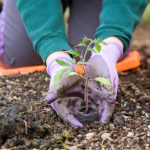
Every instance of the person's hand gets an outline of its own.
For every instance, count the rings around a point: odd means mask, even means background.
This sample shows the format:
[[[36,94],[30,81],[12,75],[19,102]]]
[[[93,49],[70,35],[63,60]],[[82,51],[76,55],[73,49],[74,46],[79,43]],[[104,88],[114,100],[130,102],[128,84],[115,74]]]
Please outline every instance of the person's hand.
[[[86,69],[89,79],[93,79],[97,77],[102,77],[107,79],[111,82],[111,86],[105,85],[101,83],[94,80],[89,80],[88,93],[89,103],[96,103],[100,116],[99,122],[104,122],[109,121],[110,117],[111,117],[114,110],[115,102],[117,94],[118,82],[119,82],[118,77],[117,71],[115,65],[116,67],[116,62],[122,57],[123,53],[123,51],[119,44],[115,42],[107,42],[107,45],[101,44],[101,52],[96,54],[94,53],[92,53],[92,55],[89,61],[89,63],[94,64],[92,65],[87,65]]]
[[[78,108],[80,108],[83,102],[83,90],[81,86],[82,79],[78,76],[76,75],[67,77],[66,79],[67,73],[67,71],[66,71],[58,82],[54,83],[54,77],[56,74],[56,72],[61,70],[65,68],[64,66],[60,66],[56,61],[56,59],[60,59],[65,61],[65,59],[70,59],[70,56],[56,56],[56,57],[50,60],[47,64],[47,72],[51,78],[50,87],[49,85],[49,90],[48,94],[45,99],[47,103],[51,103],[51,104],[53,108],[57,113],[58,115],[62,120],[65,124],[68,124],[72,126],[83,126],[74,116],[74,115]],[[72,71],[74,71],[74,66],[72,66]]]

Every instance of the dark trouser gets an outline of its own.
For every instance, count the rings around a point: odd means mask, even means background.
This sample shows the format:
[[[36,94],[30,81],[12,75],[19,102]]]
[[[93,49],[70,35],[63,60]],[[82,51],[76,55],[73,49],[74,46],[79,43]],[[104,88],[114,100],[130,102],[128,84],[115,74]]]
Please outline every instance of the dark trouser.
[[[1,40],[3,40],[3,44],[1,48],[0,65],[1,65],[6,68],[14,68],[21,67],[38,65],[42,65],[43,63],[41,58],[33,48],[33,47],[32,43],[27,34],[20,15],[18,9],[17,9],[15,0],[5,0],[4,9],[5,13],[5,17],[0,20],[4,21],[3,25],[6,29],[0,33],[0,34],[4,34],[3,35]],[[69,43],[71,47],[75,47],[73,46],[76,45],[80,42],[81,42],[84,35],[88,37],[93,39],[97,28],[99,25],[99,15],[102,8],[102,0],[61,0],[64,12],[66,8],[69,4],[70,6],[70,11],[69,26],[68,33]]]

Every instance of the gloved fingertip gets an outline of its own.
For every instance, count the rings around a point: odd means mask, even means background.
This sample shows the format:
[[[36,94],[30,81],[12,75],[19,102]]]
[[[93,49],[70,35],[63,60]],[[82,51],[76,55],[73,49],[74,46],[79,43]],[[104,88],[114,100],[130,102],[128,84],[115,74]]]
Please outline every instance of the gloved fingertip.
[[[56,99],[56,93],[50,93],[52,94],[48,94],[45,98],[46,103],[50,104],[51,103],[55,101]]]
[[[70,126],[76,126],[83,127],[83,124],[78,121],[80,120],[74,119],[73,122],[70,123]]]
[[[103,112],[100,117],[99,122],[102,123],[109,122],[111,117],[111,115],[105,114],[103,113],[105,112]],[[105,113],[107,113],[106,111]]]
[[[83,124],[79,123],[75,124],[70,124],[70,126],[76,126],[83,127]]]

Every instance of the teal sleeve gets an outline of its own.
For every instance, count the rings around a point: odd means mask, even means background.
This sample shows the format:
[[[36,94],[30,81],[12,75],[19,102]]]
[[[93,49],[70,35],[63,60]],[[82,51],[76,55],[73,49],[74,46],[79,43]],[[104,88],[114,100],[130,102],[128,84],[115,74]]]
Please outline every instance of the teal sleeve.
[[[142,17],[144,10],[146,7],[149,1],[150,0],[103,0],[103,6],[100,16],[100,25],[97,29],[95,36],[95,38],[105,39],[106,38],[111,36],[115,36],[117,37],[123,42],[124,46],[124,52],[128,47],[133,33],[136,27],[139,23]]]
[[[65,50],[69,50],[71,49],[68,43],[68,40],[66,34],[64,20],[61,2],[60,0],[16,0],[17,6],[20,13],[27,32],[29,37],[31,40],[33,44],[34,48],[37,52],[42,58],[44,63],[45,63],[47,57],[52,53],[56,51]]]

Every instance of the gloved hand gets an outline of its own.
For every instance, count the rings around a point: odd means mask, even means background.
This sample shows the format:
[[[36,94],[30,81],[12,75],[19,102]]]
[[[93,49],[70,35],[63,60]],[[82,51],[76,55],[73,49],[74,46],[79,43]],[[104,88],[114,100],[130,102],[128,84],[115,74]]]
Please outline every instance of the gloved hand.
[[[69,124],[72,126],[83,126],[74,116],[74,115],[78,108],[80,108],[84,101],[83,100],[83,90],[81,86],[82,79],[77,76],[77,75],[66,77],[68,75],[67,72],[65,72],[59,81],[55,83],[53,83],[53,80],[56,73],[58,71],[65,68],[64,66],[61,66],[54,60],[59,59],[66,61],[64,60],[66,59],[70,59],[70,56],[57,56],[48,62],[47,68],[47,72],[51,78],[50,87],[49,85],[49,90],[48,94],[45,99],[47,103],[51,103],[51,104],[53,108],[57,113],[60,118],[62,119],[65,124]],[[74,71],[74,67],[72,64],[72,71]]]
[[[93,79],[97,77],[103,77],[107,79],[111,82],[111,86],[108,86],[96,81],[92,80],[89,81],[88,95],[89,99],[89,103],[95,103],[97,106],[100,116],[100,117],[99,121],[102,122],[109,121],[109,120],[112,115],[114,109],[116,97],[117,95],[118,81],[119,83],[117,71],[115,65],[116,67],[116,62],[122,57],[123,53],[123,51],[119,44],[114,42],[107,42],[107,45],[101,44],[101,52],[96,54],[92,52],[92,55],[89,61],[89,63],[91,63],[94,65],[87,65],[86,70],[89,77],[89,79]]]

